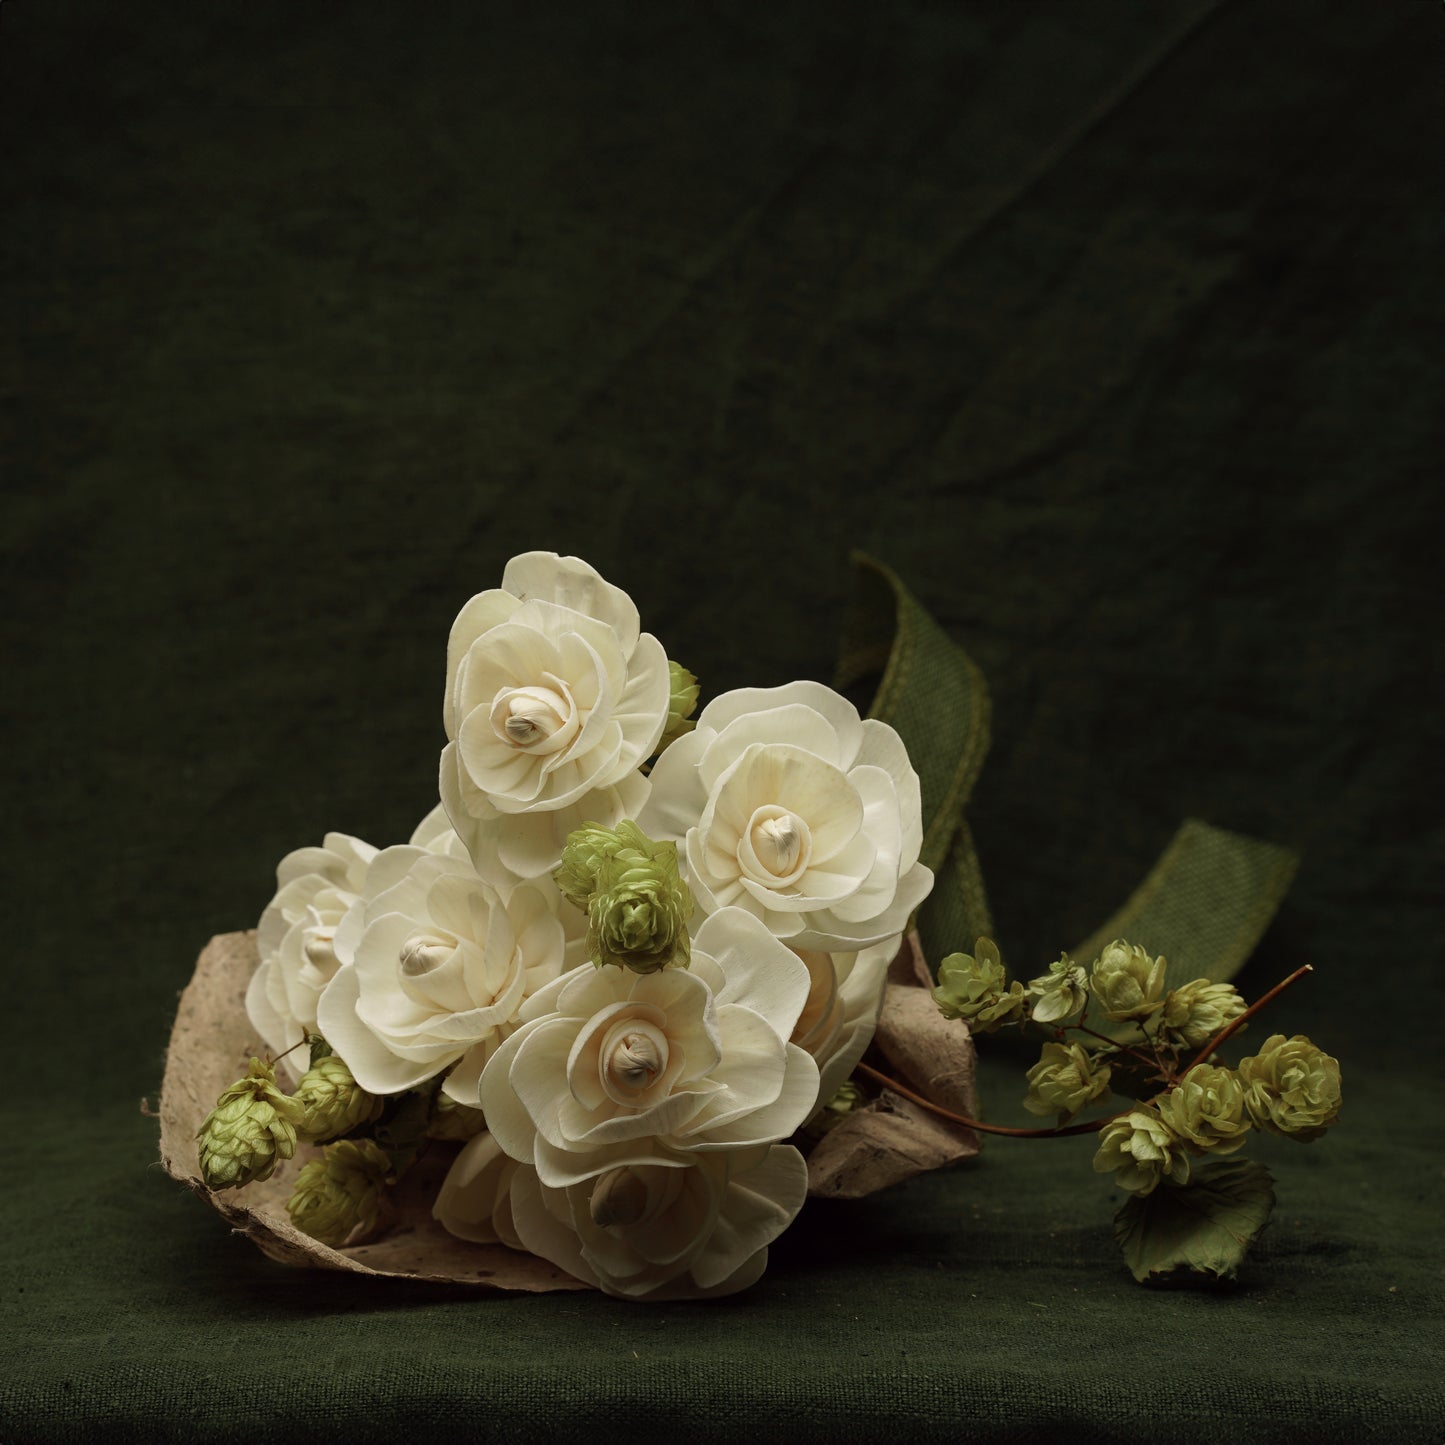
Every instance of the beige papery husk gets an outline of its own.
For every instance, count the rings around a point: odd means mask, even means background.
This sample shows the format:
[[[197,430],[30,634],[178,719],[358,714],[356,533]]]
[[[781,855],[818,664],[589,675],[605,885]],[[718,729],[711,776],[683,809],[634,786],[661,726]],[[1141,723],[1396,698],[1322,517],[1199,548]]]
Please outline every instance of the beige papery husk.
[[[286,1265],[524,1292],[590,1289],[588,1285],[539,1258],[498,1245],[483,1245],[455,1238],[431,1217],[432,1204],[458,1146],[435,1141],[389,1194],[390,1222],[368,1242],[335,1250],[296,1230],[285,1209],[301,1168],[322,1151],[305,1143],[267,1179],[238,1190],[211,1191],[200,1178],[196,1134],[221,1092],[244,1071],[248,1057],[266,1053],[247,1016],[244,998],[258,960],[254,931],[216,935],[201,953],[192,980],[182,994],[167,1057],[159,1109],[161,1161],[168,1174],[188,1186],[269,1257]],[[852,1199],[978,1153],[977,1137],[886,1089],[827,1133],[809,1156],[810,1194]],[[973,1116],[973,1046],[961,1026],[943,1021],[931,999],[931,982],[914,934],[892,964],[873,1049],[909,1086],[947,1108]]]

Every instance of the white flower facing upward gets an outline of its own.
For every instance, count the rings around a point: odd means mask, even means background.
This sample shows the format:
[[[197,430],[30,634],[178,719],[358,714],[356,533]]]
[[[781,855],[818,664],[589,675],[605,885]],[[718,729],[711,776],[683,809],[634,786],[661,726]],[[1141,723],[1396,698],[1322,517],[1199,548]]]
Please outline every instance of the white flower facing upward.
[[[726,910],[706,920],[693,939],[691,967],[640,975],[620,968],[585,965],[535,994],[523,1008],[520,1027],[496,1050],[481,1079],[480,1100],[492,1135],[507,1155],[535,1166],[544,1185],[562,1189],[612,1168],[645,1163],[669,1151],[732,1149],[775,1143],[791,1134],[812,1112],[818,1096],[818,1069],[811,1055],[788,1040],[807,1002],[810,976],[801,960],[771,937],[758,921],[740,910]]]
[[[640,631],[637,609],[628,597],[580,559],[535,551],[512,559],[504,571],[501,588],[479,593],[464,606],[453,624],[448,646],[444,722],[449,742],[442,755],[439,782],[446,811],[483,877],[497,885],[540,876],[556,866],[568,833],[588,821],[610,826],[640,809],[649,785],[638,768],[654,752],[668,719],[671,683],[666,654],[656,638]]]
[[[351,963],[337,972],[318,1003],[317,1020],[321,1031],[367,1092],[392,1095],[451,1069],[442,1087],[454,1100],[475,1104],[480,1070],[515,1022],[524,999],[562,972],[565,941],[555,891],[522,884],[504,896],[478,878],[469,860],[401,846],[378,854],[367,878],[368,898],[348,915],[338,933],[337,950]]]
[[[807,1194],[807,1167],[796,1149],[781,1145],[683,1154],[661,1151],[645,1162],[624,1163],[559,1189],[543,1185],[535,1168],[506,1156],[492,1137],[484,1133],[468,1143],[454,1162],[436,1200],[434,1215],[449,1231],[461,1238],[527,1250],[613,1295],[651,1300],[723,1296],[750,1286],[764,1273],[768,1246],[793,1221]]]
[[[902,935],[910,915],[932,888],[932,872],[918,861],[922,840],[920,785],[897,732],[875,719],[862,720],[848,700],[819,683],[797,682],[774,689],[742,689],[722,695],[704,708],[694,731],[673,742],[653,767],[651,797],[637,820],[649,837],[678,841],[686,878],[703,913],[736,906],[757,915],[776,936],[799,950],[857,951]]]
[[[317,999],[341,966],[335,950],[335,934],[344,916],[360,896],[370,863],[377,851],[373,846],[347,834],[327,832],[322,846],[294,850],[277,867],[277,892],[263,913],[257,931],[258,966],[252,976],[245,1000],[249,1019],[274,1056],[280,1057],[316,1028]],[[281,1066],[295,1079],[304,1069],[291,1068],[295,1055],[281,1061]]]

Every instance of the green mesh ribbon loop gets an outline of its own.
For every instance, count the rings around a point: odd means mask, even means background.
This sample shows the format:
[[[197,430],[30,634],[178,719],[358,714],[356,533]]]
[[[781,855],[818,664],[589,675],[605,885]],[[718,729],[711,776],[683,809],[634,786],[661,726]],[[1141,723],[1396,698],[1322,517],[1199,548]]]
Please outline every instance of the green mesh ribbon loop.
[[[845,621],[835,686],[846,693],[870,677],[882,674],[868,714],[893,726],[902,738],[921,780],[924,835],[920,859],[936,873],[933,893],[919,912],[917,924],[927,957],[935,966],[946,953],[968,949],[978,936],[994,934],[985,889],[965,810],[988,748],[991,707],[986,681],[973,661],[943,631],[888,567],[855,551],[856,587]],[[1114,937],[1129,938],[1170,959],[1172,977],[1227,981],[1246,960],[1289,888],[1298,860],[1289,850],[1213,827],[1197,820],[1187,820],[1136,891],[1101,928],[1070,952],[1086,964]]]

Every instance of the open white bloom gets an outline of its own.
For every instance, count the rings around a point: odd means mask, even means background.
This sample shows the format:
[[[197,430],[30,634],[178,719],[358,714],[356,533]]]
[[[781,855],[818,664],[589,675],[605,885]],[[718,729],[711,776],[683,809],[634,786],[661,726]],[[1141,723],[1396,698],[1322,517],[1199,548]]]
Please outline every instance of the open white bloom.
[[[401,846],[378,854],[366,881],[368,897],[345,918],[337,947],[351,962],[334,976],[317,1005],[319,1030],[350,1068],[359,1085],[373,1094],[395,1094],[451,1068],[443,1089],[460,1102],[475,1104],[478,1078],[487,1059],[514,1024],[524,999],[562,972],[565,935],[555,912],[556,892],[522,884],[504,896],[478,878],[469,860]]]
[[[808,1191],[808,1168],[797,1150],[778,1143],[748,1149],[656,1156],[648,1162],[617,1166],[557,1190],[542,1184],[535,1169],[503,1154],[490,1134],[477,1134],[453,1162],[432,1211],[445,1228],[462,1239],[526,1249],[607,1293],[633,1299],[697,1299],[733,1293],[750,1285],[764,1272],[768,1247],[795,1218]]]
[[[256,940],[260,962],[251,979],[245,1000],[249,1019],[273,1055],[281,1055],[299,1043],[307,1031],[315,1031],[317,999],[341,966],[335,950],[335,934],[345,914],[360,897],[369,864],[378,850],[350,834],[326,833],[322,847],[299,848],[282,859],[277,869],[277,892],[260,918]],[[302,1071],[290,1068],[295,1055],[281,1063],[294,1078]]]
[[[678,841],[686,878],[703,913],[734,905],[758,915],[776,936],[798,949],[855,951],[899,936],[932,887],[932,872],[918,861],[922,840],[920,787],[902,742],[894,729],[874,719],[863,720],[847,700],[821,684],[803,681],[772,689],[741,689],[723,695],[704,708],[694,731],[671,743],[651,771],[652,793],[637,822],[650,837]]]
[[[859,951],[829,953],[812,950],[796,950],[810,972],[810,995],[790,1039],[811,1054],[820,1068],[820,1084],[816,1111],[824,1107],[850,1075],[874,1036],[890,965],[902,940],[893,938]]]
[[[791,1223],[805,1199],[807,1167],[796,1149],[782,1145],[684,1154],[661,1152],[645,1162],[618,1165],[559,1189],[543,1185],[534,1168],[511,1159],[485,1133],[464,1146],[444,1181],[433,1214],[458,1237],[525,1249],[613,1295],[650,1300],[723,1296],[748,1287],[764,1272],[768,1245]]]
[[[506,1154],[536,1166],[543,1184],[561,1189],[608,1168],[645,1163],[661,1152],[745,1147],[777,1142],[791,1134],[815,1109],[819,1070],[808,1052],[788,1040],[809,998],[807,966],[749,914],[731,908],[708,918],[693,939],[691,967],[640,975],[628,970],[582,966],[535,994],[522,1009],[522,1025],[496,1050],[481,1079],[480,1101],[493,1137]]]
[[[586,821],[610,826],[637,813],[648,791],[639,767],[655,750],[668,718],[671,682],[666,655],[656,637],[640,632],[638,611],[627,595],[578,558],[536,551],[513,558],[505,570],[501,588],[477,594],[460,610],[449,637],[444,722],[449,742],[441,757],[440,786],[445,809],[482,875],[495,884],[540,876],[555,867],[568,834]]]

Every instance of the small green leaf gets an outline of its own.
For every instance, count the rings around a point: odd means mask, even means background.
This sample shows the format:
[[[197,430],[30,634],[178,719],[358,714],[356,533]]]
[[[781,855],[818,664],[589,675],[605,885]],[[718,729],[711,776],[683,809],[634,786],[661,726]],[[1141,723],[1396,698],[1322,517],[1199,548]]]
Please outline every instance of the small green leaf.
[[[1215,1279],[1233,1279],[1250,1246],[1266,1224],[1275,1201],[1271,1175],[1263,1166],[1245,1159],[1230,1159],[1197,1166],[1189,1184],[1181,1186],[1162,1184],[1148,1196],[1133,1196],[1116,1215],[1114,1232],[1133,1275],[1141,1283],[1183,1270]]]

